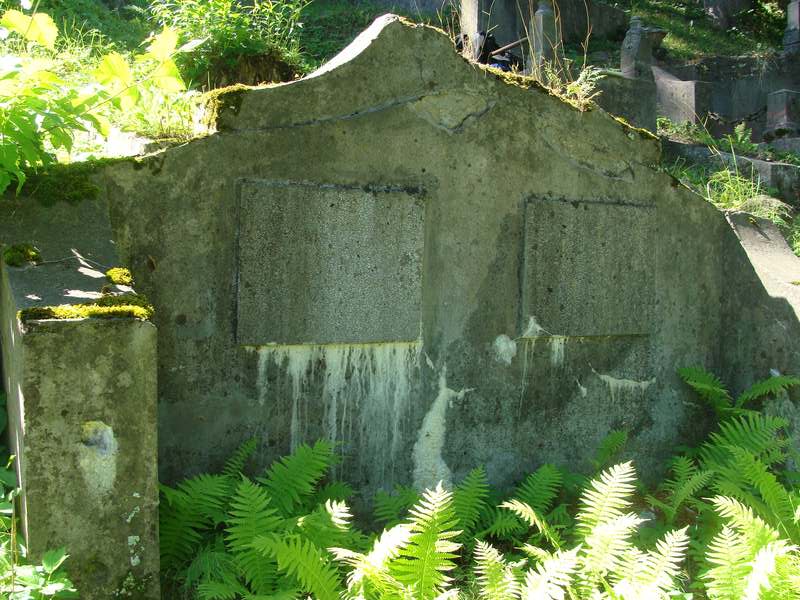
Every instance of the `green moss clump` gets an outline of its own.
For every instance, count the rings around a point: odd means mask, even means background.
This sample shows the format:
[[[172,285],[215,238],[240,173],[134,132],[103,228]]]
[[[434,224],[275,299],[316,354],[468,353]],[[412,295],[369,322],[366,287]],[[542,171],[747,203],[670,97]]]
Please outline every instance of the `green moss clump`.
[[[248,86],[243,84],[236,84],[209,91],[203,96],[201,104],[205,107],[205,112],[203,124],[210,129],[218,128],[218,122],[220,115],[224,112],[231,112],[237,116],[241,107],[243,97],[246,92],[257,88],[252,86]]]
[[[659,140],[658,136],[646,129],[637,127],[633,125],[621,116],[615,115],[608,113],[616,122],[620,124],[627,133],[634,133],[639,135],[642,139],[649,140]]]
[[[121,267],[114,267],[105,272],[106,277],[109,282],[117,285],[132,286],[133,284],[133,277],[129,269]]]
[[[27,308],[18,312],[18,317],[23,323],[28,321],[35,320],[55,319],[59,320],[72,319],[101,318],[133,318],[143,320],[148,320],[152,318],[154,310],[146,297],[137,294],[105,295],[91,303]]]
[[[9,246],[3,250],[2,259],[8,266],[17,267],[21,267],[31,263],[37,264],[42,260],[40,252],[37,248],[30,244],[26,243],[22,243]]]

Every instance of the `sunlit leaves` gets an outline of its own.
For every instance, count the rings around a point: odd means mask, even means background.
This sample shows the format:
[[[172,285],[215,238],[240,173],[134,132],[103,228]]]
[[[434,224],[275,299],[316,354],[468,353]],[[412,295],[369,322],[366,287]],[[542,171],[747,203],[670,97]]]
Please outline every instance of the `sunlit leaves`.
[[[147,53],[155,59],[162,62],[169,60],[176,51],[178,36],[177,32],[169,28],[165,28],[158,34],[153,37],[151,42],[148,47]]]
[[[29,16],[17,10],[12,9],[5,12],[0,20],[0,26],[4,27],[8,30],[19,34],[29,41],[39,44],[51,50],[54,50],[58,32],[57,28],[51,17],[44,13],[36,13]]]
[[[113,101],[119,105],[123,110],[129,110],[135,105],[139,98],[139,91],[134,84],[133,74],[127,61],[119,53],[111,53],[103,57],[94,73],[95,78],[108,89],[112,96]]]

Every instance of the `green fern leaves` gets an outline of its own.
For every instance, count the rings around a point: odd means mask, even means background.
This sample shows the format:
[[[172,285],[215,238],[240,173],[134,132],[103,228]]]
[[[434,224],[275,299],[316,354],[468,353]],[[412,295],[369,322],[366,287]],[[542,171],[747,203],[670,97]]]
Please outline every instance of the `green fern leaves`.
[[[331,466],[335,463],[334,448],[333,444],[325,441],[317,441],[313,447],[303,445],[297,448],[292,455],[280,459],[271,466],[264,478],[258,480],[268,491],[273,500],[274,506],[285,516],[289,516],[296,510],[304,506],[304,501],[311,497],[314,492],[316,486]]]
[[[391,564],[391,572],[396,580],[414,592],[414,597],[423,600],[435,598],[448,589],[450,580],[447,573],[455,568],[454,560],[460,545],[452,540],[460,533],[454,529],[457,525],[457,520],[453,506],[451,493],[443,489],[441,483],[436,489],[426,491],[421,500],[411,511],[410,529],[412,534],[407,545],[400,552],[400,556]]]
[[[689,576],[700,597],[710,600],[787,600],[800,598],[800,493],[786,462],[792,455],[786,433],[787,421],[752,410],[755,400],[799,384],[797,379],[779,376],[757,383],[734,400],[720,380],[700,369],[683,369],[679,374],[717,413],[721,423],[700,448],[673,459],[669,478],[649,496],[638,486],[632,462],[605,467],[620,454],[629,436],[623,431],[612,431],[603,441],[592,463],[598,474],[591,480],[546,464],[524,479],[507,497],[491,489],[484,468],[473,469],[452,492],[440,486],[423,492],[397,485],[393,493],[379,492],[375,498],[375,517],[387,527],[381,534],[365,534],[356,527],[346,501],[353,491],[346,484],[325,480],[336,459],[333,445],[325,441],[301,448],[276,462],[260,478],[250,479],[243,473],[256,445],[252,440],[240,446],[219,475],[202,475],[162,489],[161,548],[165,574],[184,596],[208,600],[251,600],[311,598],[318,600],[445,600],[469,597],[481,600],[665,600],[684,596]]]

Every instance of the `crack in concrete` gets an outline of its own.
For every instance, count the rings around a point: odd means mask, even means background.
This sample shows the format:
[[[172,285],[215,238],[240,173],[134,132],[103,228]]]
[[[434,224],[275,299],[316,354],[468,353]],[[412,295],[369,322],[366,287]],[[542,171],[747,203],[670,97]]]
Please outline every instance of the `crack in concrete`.
[[[288,129],[306,127],[334,122],[359,118],[365,115],[381,112],[410,104],[431,96],[436,96],[440,93],[422,93],[393,99],[387,101],[376,105],[354,111],[349,113],[329,116],[309,120],[277,125],[261,127],[237,128],[228,126],[220,133],[229,134],[248,132],[255,132]]]

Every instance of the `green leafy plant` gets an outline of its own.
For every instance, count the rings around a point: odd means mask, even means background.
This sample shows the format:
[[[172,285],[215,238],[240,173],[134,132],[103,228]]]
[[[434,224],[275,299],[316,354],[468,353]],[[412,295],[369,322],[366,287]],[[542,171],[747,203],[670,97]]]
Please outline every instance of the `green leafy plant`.
[[[147,86],[174,92],[184,88],[172,57],[183,49],[176,48],[177,36],[168,29],[151,38],[147,51],[136,58],[144,75],[135,76],[126,59],[115,51],[102,58],[94,72],[94,88],[79,88],[47,68],[46,63],[30,53],[9,56],[0,66],[0,193],[16,182],[18,192],[22,187],[29,173],[54,163],[58,150],[71,151],[76,133],[92,130],[108,133],[109,124],[106,114],[111,106],[128,111],[140,101],[142,90]],[[3,12],[0,25],[19,38],[21,45],[37,48],[46,53],[53,53],[58,35],[57,27],[47,14],[34,12],[30,16],[13,9]]]
[[[301,26],[300,18],[307,0],[258,0],[248,3],[242,3],[232,0],[151,0],[149,8],[150,17],[160,26],[172,29],[185,41],[204,39],[205,43],[182,55],[179,62],[187,78],[202,85],[209,83],[212,87],[216,86],[220,70],[233,69],[242,58],[268,55],[279,61],[290,64],[299,64],[298,30]]]

